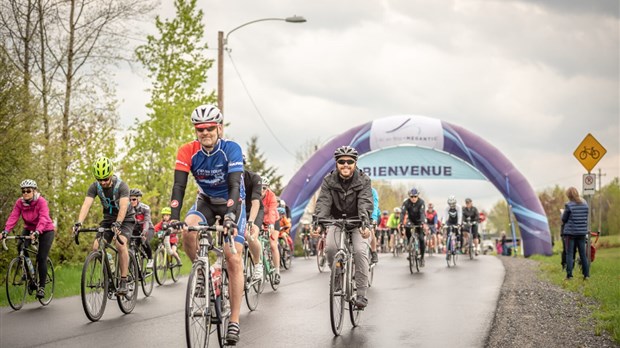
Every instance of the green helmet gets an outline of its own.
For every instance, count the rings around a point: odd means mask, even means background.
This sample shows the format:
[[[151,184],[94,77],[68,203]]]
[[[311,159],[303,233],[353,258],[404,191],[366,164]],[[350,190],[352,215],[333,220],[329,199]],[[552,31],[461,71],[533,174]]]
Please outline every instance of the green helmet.
[[[98,180],[106,179],[113,174],[113,166],[110,160],[106,157],[100,157],[93,163],[93,173],[94,177]]]
[[[161,210],[161,214],[164,215],[171,215],[171,208],[169,207],[163,207]]]

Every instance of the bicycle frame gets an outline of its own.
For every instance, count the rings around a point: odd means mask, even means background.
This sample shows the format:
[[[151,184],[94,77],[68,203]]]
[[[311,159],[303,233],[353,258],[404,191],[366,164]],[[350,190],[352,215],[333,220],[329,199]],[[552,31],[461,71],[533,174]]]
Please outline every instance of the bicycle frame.
[[[107,274],[109,280],[112,280],[108,283],[113,287],[108,289],[108,298],[112,299],[118,288],[121,276],[120,273],[119,251],[112,243],[108,243],[104,235],[105,232],[111,232],[111,229],[99,227],[100,228],[82,228],[78,230],[79,233],[88,232],[95,232],[99,233],[95,240],[97,241],[98,247],[96,251],[92,251],[90,254],[96,252],[100,252],[101,262],[104,266],[104,269]],[[113,251],[115,268],[113,271],[107,255],[109,249]],[[75,234],[75,243],[79,245],[79,234]],[[118,240],[119,244],[124,244],[122,241]]]

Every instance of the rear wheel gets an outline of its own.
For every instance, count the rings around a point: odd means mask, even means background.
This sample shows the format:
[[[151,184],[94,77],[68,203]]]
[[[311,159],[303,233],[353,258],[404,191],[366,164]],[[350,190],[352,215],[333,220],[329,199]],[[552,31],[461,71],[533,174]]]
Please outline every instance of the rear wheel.
[[[24,259],[21,257],[16,257],[11,261],[7,270],[6,279],[5,279],[7,299],[11,307],[15,310],[21,309],[24,303],[28,285],[27,276],[24,264]]]
[[[178,282],[180,275],[182,265],[181,265],[179,260],[170,255],[167,255],[167,263],[168,267],[170,270],[171,277],[174,283]]]
[[[45,290],[45,297],[38,300],[43,306],[48,305],[52,301],[54,293],[55,287],[55,276],[54,271],[53,264],[50,258],[48,256],[47,261],[47,274],[45,284],[44,286]]]
[[[330,311],[331,327],[334,335],[339,336],[342,329],[345,301],[345,279],[346,265],[344,262],[342,255],[336,255],[333,262],[331,270],[330,291]]]
[[[102,317],[107,303],[108,283],[108,277],[105,266],[102,262],[102,253],[98,251],[88,255],[85,261],[83,268],[81,280],[81,299],[84,311],[89,320],[93,321],[97,321]]]
[[[167,261],[166,252],[163,247],[158,247],[155,253],[154,260],[155,275],[155,279],[160,286],[164,284],[166,280],[167,270]]]
[[[203,272],[205,268],[201,261],[197,261],[193,266],[190,272],[186,293],[185,310],[185,322],[186,342],[188,347],[207,347],[209,339],[212,325],[210,317],[213,313],[209,313],[209,302],[210,294],[212,290],[206,276],[199,277],[199,272]]]
[[[284,268],[288,270],[291,266],[292,260],[291,251],[286,240],[280,238],[279,243],[279,248],[281,259],[281,264]]]
[[[135,306],[137,300],[138,288],[138,272],[139,272],[136,259],[134,254],[131,249],[129,252],[129,261],[127,279],[127,294],[119,296],[117,296],[117,300],[119,307],[123,313],[128,314],[132,312]]]

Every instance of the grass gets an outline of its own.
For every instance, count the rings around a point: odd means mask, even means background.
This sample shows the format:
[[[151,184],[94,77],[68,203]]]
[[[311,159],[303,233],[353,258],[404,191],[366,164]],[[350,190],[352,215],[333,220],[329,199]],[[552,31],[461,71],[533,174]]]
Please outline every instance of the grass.
[[[82,264],[63,264],[54,266],[55,274],[55,286],[54,299],[72,296],[80,295],[80,288],[82,268]],[[189,274],[192,264],[187,256],[182,252],[178,253],[181,257],[183,264],[181,270],[181,274],[184,275]],[[0,290],[0,306],[9,306],[6,294],[6,286],[3,278],[2,287]],[[26,295],[26,303],[35,302],[37,301],[33,294],[32,296]],[[170,282],[170,277],[168,277],[168,282]],[[3,273],[2,278],[6,277]]]
[[[570,281],[565,281],[566,272],[562,270],[560,263],[561,257],[561,246],[556,245],[556,249],[553,256],[549,257],[539,256],[533,256],[532,259],[539,261],[540,269],[543,278],[567,290],[580,293],[595,300],[600,304],[593,311],[593,316],[597,323],[594,329],[597,335],[603,330],[607,331],[615,342],[620,343],[620,267],[620,236],[607,236],[601,238],[598,243],[596,258],[590,268],[590,278],[587,282],[582,280],[578,268],[574,272],[574,279]]]

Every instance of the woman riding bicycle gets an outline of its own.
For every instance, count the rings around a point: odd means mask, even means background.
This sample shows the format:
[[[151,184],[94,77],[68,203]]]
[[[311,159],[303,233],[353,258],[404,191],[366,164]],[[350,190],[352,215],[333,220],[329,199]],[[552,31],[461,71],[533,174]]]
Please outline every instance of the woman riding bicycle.
[[[153,268],[153,255],[150,243],[154,235],[154,227],[151,218],[151,210],[149,206],[141,201],[142,193],[140,189],[135,188],[130,190],[130,205],[134,208],[135,212],[136,224],[134,225],[133,236],[142,236],[142,247],[143,247],[148,259],[147,268]]]
[[[373,200],[371,188],[371,179],[362,171],[356,168],[358,154],[357,150],[349,146],[342,146],[335,150],[334,157],[336,164],[336,169],[326,176],[323,180],[319,196],[316,203],[315,214],[317,218],[331,218],[335,219],[348,218],[359,219],[363,222],[352,227],[353,254],[355,265],[355,279],[357,287],[357,296],[354,303],[359,309],[367,306],[368,301],[365,295],[368,285],[369,261],[368,251],[369,247],[368,240],[370,236],[370,218],[373,211]],[[330,267],[339,246],[337,237],[341,232],[337,227],[332,225],[327,229],[326,246],[328,261]]]
[[[22,195],[15,203],[14,207],[6,223],[4,230],[0,236],[0,240],[6,236],[16,225],[21,216],[24,222],[23,236],[29,236],[33,239],[38,237],[39,241],[38,252],[36,256],[36,260],[39,277],[39,287],[37,290],[35,283],[31,280],[29,287],[32,291],[36,290],[36,297],[40,299],[45,297],[45,286],[47,275],[47,260],[54,238],[54,225],[49,214],[48,204],[44,197],[39,193],[37,184],[34,180],[26,179],[20,183]],[[24,246],[21,239],[18,243],[18,251],[24,247],[28,248],[33,241],[27,239]],[[26,257],[29,257],[27,249],[24,253]]]

